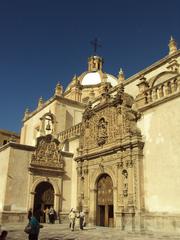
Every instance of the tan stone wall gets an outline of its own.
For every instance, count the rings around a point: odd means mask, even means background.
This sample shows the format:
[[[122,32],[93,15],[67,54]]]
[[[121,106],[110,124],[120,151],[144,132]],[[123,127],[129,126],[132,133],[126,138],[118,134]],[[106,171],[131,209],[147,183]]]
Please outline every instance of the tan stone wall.
[[[38,135],[38,131],[37,133],[35,129],[39,126],[40,128],[40,119],[43,115],[51,110],[52,113],[55,114],[55,104],[53,101],[53,103],[48,105],[48,106],[44,108],[40,111],[38,112],[32,117],[25,122],[23,128],[22,126],[21,134],[20,143],[23,144],[34,146],[35,146],[36,142],[36,138]]]
[[[69,212],[71,208],[71,198],[72,182],[73,182],[72,177],[72,160],[69,158],[65,158],[65,176],[63,178],[62,195],[62,212]]]
[[[77,165],[76,161],[74,161],[75,156],[76,158],[77,153],[77,149],[79,146],[79,139],[75,139],[71,141],[70,140],[69,147],[69,151],[73,153],[74,155],[72,161],[72,179],[73,179],[72,183],[71,198],[71,207],[76,208],[77,206],[77,169],[76,171]]]
[[[10,148],[8,175],[7,185],[6,186],[5,201],[4,206],[5,204],[5,210],[10,211],[27,211],[27,207],[28,181],[28,166],[31,155],[31,152],[23,150],[21,150]]]
[[[138,123],[143,135],[143,138],[145,142],[144,151],[144,178],[145,200],[145,207],[146,211],[151,212],[159,212],[176,213],[180,213],[180,177],[179,179],[180,174],[179,170],[180,168],[180,163],[179,159],[180,153],[180,116],[179,111],[180,99],[177,98],[168,102],[148,110],[142,114],[143,116]]]
[[[5,197],[5,193],[7,185],[8,174],[9,158],[10,150],[11,149],[7,148],[5,150],[0,152],[0,187],[1,185],[0,190],[0,213],[3,210],[4,206]]]
[[[57,101],[54,101],[46,107],[44,108],[29,119],[25,122],[21,132],[21,144],[25,144],[33,146],[35,146],[36,142],[36,138],[41,134],[35,130],[39,126],[40,128],[41,123],[40,119],[44,114],[49,112],[49,111],[56,116],[56,120],[55,133],[56,134],[72,126],[81,122],[82,116],[82,108],[64,104]]]

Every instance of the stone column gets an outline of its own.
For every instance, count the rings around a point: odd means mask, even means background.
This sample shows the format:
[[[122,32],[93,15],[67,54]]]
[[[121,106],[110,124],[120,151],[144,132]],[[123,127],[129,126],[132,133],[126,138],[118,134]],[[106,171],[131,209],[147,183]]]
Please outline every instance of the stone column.
[[[94,226],[96,223],[96,210],[97,194],[97,189],[90,189],[90,193],[89,198],[90,196],[89,207],[89,211],[88,218],[89,226]]]
[[[88,167],[86,163],[84,167],[83,166],[84,185],[83,193],[84,195],[84,199],[83,203],[84,201],[83,208],[84,212],[88,212],[88,188],[89,190],[88,181]]]
[[[82,166],[81,162],[78,162],[77,171],[77,199],[78,197],[77,201],[77,205],[76,207],[79,211],[80,209],[79,210],[81,203],[82,205],[81,198],[81,193],[82,189],[81,184],[82,170]]]
[[[30,208],[34,209],[32,208],[34,208],[34,204],[35,192],[30,192],[30,197],[28,210]]]

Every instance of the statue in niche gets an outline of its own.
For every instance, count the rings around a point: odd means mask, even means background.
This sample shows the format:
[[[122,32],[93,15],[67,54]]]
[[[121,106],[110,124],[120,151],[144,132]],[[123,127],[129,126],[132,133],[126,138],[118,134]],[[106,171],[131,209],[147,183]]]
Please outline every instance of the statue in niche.
[[[99,120],[98,127],[98,137],[97,139],[98,145],[102,145],[105,144],[107,137],[107,123],[104,118],[102,118]]]
[[[128,174],[127,170],[124,169],[122,172],[123,178],[123,196],[126,197],[128,196]]]

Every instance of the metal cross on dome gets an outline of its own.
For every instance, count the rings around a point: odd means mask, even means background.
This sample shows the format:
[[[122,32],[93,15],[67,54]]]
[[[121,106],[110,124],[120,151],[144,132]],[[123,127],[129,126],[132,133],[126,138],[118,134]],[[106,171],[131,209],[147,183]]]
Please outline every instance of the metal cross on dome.
[[[95,56],[97,52],[97,48],[100,47],[101,47],[101,45],[98,40],[98,38],[96,38],[92,41],[91,42],[92,46],[93,45],[94,50],[94,54]]]

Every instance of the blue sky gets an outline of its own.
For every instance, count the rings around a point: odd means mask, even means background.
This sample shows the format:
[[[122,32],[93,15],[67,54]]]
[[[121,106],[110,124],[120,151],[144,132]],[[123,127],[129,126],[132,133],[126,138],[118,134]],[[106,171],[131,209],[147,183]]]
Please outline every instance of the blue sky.
[[[46,100],[52,96],[57,82],[60,81],[65,88],[72,78],[75,73],[79,74],[87,69],[87,58],[94,53],[90,41],[96,37],[100,38],[102,46],[97,53],[104,58],[104,70],[116,76],[120,67],[122,67],[127,77],[131,76],[154,62],[160,59],[168,54],[168,44],[171,34],[180,46],[180,33],[179,29],[180,21],[180,0],[174,0],[167,2],[160,0],[143,1],[129,0],[124,1],[118,0],[104,1],[106,0],[93,0],[89,1],[83,0],[65,0],[2,0],[0,3],[0,81],[1,85],[0,94],[0,107],[1,111],[0,128],[19,132],[22,125],[22,120],[25,108],[28,107],[32,111],[36,106],[40,95]]]

